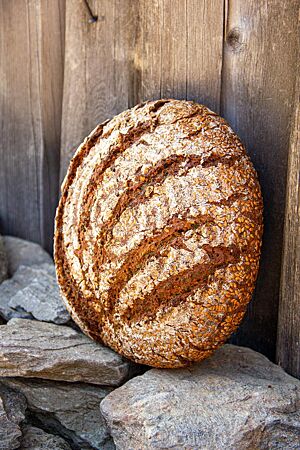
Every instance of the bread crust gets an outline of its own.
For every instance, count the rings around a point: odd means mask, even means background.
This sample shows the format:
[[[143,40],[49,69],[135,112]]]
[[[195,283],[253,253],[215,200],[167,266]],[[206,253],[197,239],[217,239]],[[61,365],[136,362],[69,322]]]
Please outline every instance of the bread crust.
[[[143,103],[98,126],[84,141],[73,158],[62,187],[62,194],[57,211],[54,243],[57,277],[65,303],[73,318],[87,335],[107,345],[131,360],[157,367],[182,367],[205,358],[226,341],[241,321],[253,291],[258,269],[262,234],[262,197],[256,173],[240,140],[224,120],[204,106],[192,102],[167,99]]]

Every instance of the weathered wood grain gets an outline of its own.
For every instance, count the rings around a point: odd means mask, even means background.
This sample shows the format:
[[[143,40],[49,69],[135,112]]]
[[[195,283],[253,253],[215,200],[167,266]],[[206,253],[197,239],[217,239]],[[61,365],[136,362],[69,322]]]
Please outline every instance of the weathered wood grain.
[[[223,2],[216,0],[203,1],[191,0],[156,0],[152,2],[145,0],[140,0],[138,11],[139,19],[137,23],[136,46],[134,56],[134,66],[137,73],[135,88],[135,104],[139,101],[167,97],[193,100],[204,103],[214,110],[219,111],[221,79],[223,32]]]
[[[59,163],[61,108],[63,73],[64,27],[64,0],[17,1],[12,2],[0,0],[0,65],[1,101],[0,106],[1,128],[0,156],[1,164],[0,191],[0,227],[2,232],[15,235],[41,243],[49,250],[52,245],[54,211],[57,203]]]
[[[263,192],[265,208],[265,228],[260,273],[254,298],[250,306],[246,320],[234,339],[235,344],[250,346],[274,359],[275,351],[283,229],[285,202],[285,192],[290,122],[292,109],[297,57],[296,39],[298,22],[298,1],[292,0],[288,2],[277,0],[270,2],[257,2],[249,0],[230,0],[227,4],[224,54],[222,75],[222,105],[221,112],[243,140],[258,172]]]
[[[40,84],[40,93],[41,117],[43,136],[43,148],[41,172],[41,179],[42,187],[40,201],[40,208],[42,220],[41,233],[41,242],[48,250],[52,250],[52,243],[54,228],[54,216],[58,201],[59,187],[60,147],[61,131],[64,61],[65,25],[65,0],[40,0],[40,24],[41,28],[40,39],[40,75],[41,79]]]
[[[70,159],[85,136],[99,123],[128,108],[131,89],[131,62],[130,55],[134,33],[133,27],[135,18],[134,13],[135,3],[128,0],[105,0],[89,2],[93,13],[98,16],[98,21],[90,24],[88,12],[83,1],[71,0],[66,2],[66,45],[62,129],[61,152],[61,179],[65,175]]]
[[[288,172],[286,206],[284,235],[283,256],[279,310],[277,352],[277,361],[286,371],[296,377],[300,378],[300,84],[299,67],[295,95],[295,99],[294,116],[290,142]]]
[[[223,39],[224,3],[218,0],[208,0],[204,1],[192,0],[187,0],[187,31],[186,35],[187,49],[187,90],[186,94],[188,100],[195,100],[203,103],[214,111],[220,112],[221,79]]]
[[[65,76],[63,109],[61,177],[65,174],[69,161],[75,150],[85,136],[100,122],[141,101],[165,97],[186,98],[205,103],[215,110],[219,110],[222,58],[223,28],[223,7],[218,0],[199,2],[195,0],[141,0],[133,2],[129,0],[105,0],[90,2],[93,12],[98,15],[98,21],[92,24],[88,22],[88,14],[83,2],[69,0],[67,6]],[[206,26],[199,26],[200,22]]]
[[[162,35],[163,17],[162,0],[153,0],[153,3],[146,0],[138,0],[136,13],[137,17],[135,33],[135,37],[131,71],[132,69],[132,102],[131,106],[145,100],[151,100],[161,98],[161,85],[162,45]]]
[[[186,98],[187,92],[187,34],[188,30],[187,19],[187,2],[179,0],[163,0],[161,3],[162,20],[161,35],[161,90],[161,97],[166,98]]]

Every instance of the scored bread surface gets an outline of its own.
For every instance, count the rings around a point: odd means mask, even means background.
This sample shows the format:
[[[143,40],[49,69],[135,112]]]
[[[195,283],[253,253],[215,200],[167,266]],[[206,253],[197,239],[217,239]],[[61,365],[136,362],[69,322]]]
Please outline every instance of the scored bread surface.
[[[204,359],[225,342],[241,321],[253,291],[258,269],[262,230],[262,199],[256,173],[239,139],[225,121],[207,108],[194,102],[174,100],[159,100],[141,104],[98,126],[78,149],[72,160],[62,187],[62,194],[56,217],[55,258],[58,281],[65,301],[72,316],[85,333],[134,361],[158,367],[182,367],[193,361]]]

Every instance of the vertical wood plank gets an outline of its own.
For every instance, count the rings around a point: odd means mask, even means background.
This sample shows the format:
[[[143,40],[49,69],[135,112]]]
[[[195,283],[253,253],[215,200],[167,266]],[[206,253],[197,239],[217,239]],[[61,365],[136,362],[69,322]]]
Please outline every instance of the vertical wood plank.
[[[220,112],[221,79],[224,18],[224,2],[217,0],[208,0],[204,1],[192,0],[187,0],[187,34],[186,38],[187,46],[187,99],[195,100],[204,104],[216,112]]]
[[[285,202],[285,191],[289,134],[297,60],[295,39],[298,23],[298,1],[281,2],[280,0],[257,2],[250,0],[228,0],[227,7],[226,39],[222,75],[222,105],[221,112],[243,140],[258,172],[263,192],[265,208],[265,227],[260,272],[254,298],[249,308],[247,317],[234,339],[235,343],[250,346],[274,359],[275,353],[279,287]]]
[[[162,9],[161,50],[161,97],[166,98],[176,98],[185,99],[187,96],[187,12],[187,0],[163,0],[161,8]]]
[[[130,106],[130,94],[132,90],[132,77],[130,69],[132,65],[132,59],[131,55],[135,37],[134,27],[136,16],[136,4],[128,0],[105,0],[89,2],[93,13],[98,16],[98,21],[90,24],[88,13],[83,1],[69,0],[66,4],[66,42],[64,88],[62,130],[61,179],[65,175],[70,159],[85,136],[99,123],[122,111]]]
[[[40,199],[41,217],[42,221],[41,232],[41,243],[50,251],[52,251],[52,243],[54,228],[54,218],[56,207],[58,202],[59,186],[60,154],[63,85],[64,63],[65,25],[65,0],[41,0],[40,7],[40,24],[41,28],[40,35],[40,80],[41,116],[43,139],[43,150],[41,172],[41,178],[42,190]]]
[[[295,109],[291,135],[289,156],[285,220],[284,237],[284,244],[280,296],[279,311],[277,349],[277,361],[287,372],[296,377],[300,378],[300,78],[298,69],[298,77],[295,92]]]
[[[193,100],[204,103],[215,111],[219,111],[222,61],[223,33],[223,3],[218,0],[207,0],[200,2],[196,0],[156,0],[152,2],[145,0],[139,0],[139,19],[137,24],[138,28],[135,53],[134,57],[135,69],[138,73],[139,83],[136,90],[135,102],[162,97],[170,97]]]
[[[138,19],[136,24],[135,43],[132,71],[132,77],[134,82],[133,97],[133,103],[138,103],[142,101],[161,98],[162,68],[162,38],[163,16],[163,4],[162,0],[153,0],[151,3],[146,0],[138,0]]]
[[[2,135],[0,145],[1,174],[0,181],[0,226],[3,233],[15,235],[38,242],[49,250],[52,248],[53,223],[58,191],[57,187],[59,164],[61,105],[63,72],[64,0],[16,1],[12,2],[0,0],[0,85],[1,96],[0,111]]]

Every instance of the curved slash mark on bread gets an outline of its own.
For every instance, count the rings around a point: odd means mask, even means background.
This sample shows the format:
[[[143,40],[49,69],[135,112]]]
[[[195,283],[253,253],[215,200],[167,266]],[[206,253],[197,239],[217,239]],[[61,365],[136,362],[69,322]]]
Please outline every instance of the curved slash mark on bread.
[[[145,187],[160,185],[170,174],[174,175],[182,171],[181,176],[186,175],[190,168],[200,164],[202,160],[202,156],[198,155],[191,155],[187,156],[183,155],[170,155],[170,156],[160,161],[149,170],[146,175],[138,176],[136,181],[130,183],[128,189],[121,195],[108,220],[103,224],[97,237],[94,252],[95,257],[94,268],[99,267],[103,264],[106,256],[105,247],[110,241],[112,237],[113,228],[118,222],[123,212],[128,208],[146,202],[150,195],[148,197],[145,191]]]
[[[123,212],[128,208],[145,202],[151,195],[147,195],[144,189],[153,186],[157,186],[163,183],[168,176],[175,175],[185,176],[191,168],[201,165],[203,168],[206,163],[206,159],[204,155],[198,155],[194,154],[188,155],[181,155],[173,154],[168,157],[157,162],[145,175],[139,176],[135,182],[131,181],[128,188],[120,197],[111,214],[110,219],[103,224],[95,241],[93,270],[95,274],[108,257],[105,246],[111,241],[113,229],[118,222]],[[230,158],[224,157],[214,160],[214,164],[221,163],[231,165],[239,158],[236,156]],[[235,201],[242,196],[238,193],[234,193],[228,201],[229,204]]]
[[[70,267],[65,256],[65,246],[63,236],[63,208],[68,196],[68,189],[72,184],[76,176],[77,169],[81,164],[83,159],[88,155],[90,151],[97,143],[102,136],[104,127],[109,121],[106,121],[95,128],[95,129],[78,149],[71,161],[68,172],[62,185],[62,193],[57,210],[55,221],[57,230],[54,248],[54,257],[56,265],[56,271],[62,297],[67,299],[67,304],[72,298],[72,307],[77,315],[83,308],[88,315],[80,314],[80,318],[85,317],[81,321],[84,325],[86,329],[91,328],[92,331],[89,334],[94,336],[99,342],[100,338],[98,331],[100,322],[100,314],[97,312],[89,314],[89,301],[83,295],[80,287],[72,275]],[[74,314],[70,307],[68,309],[71,314]],[[89,317],[90,323],[86,322]]]
[[[77,169],[93,147],[98,143],[100,138],[108,138],[112,131],[110,130],[104,134],[104,128],[111,120],[107,120],[95,128],[95,130],[90,134],[79,148],[70,163],[69,169],[62,186],[62,193],[56,216],[56,228],[57,232],[55,248],[55,261],[60,263],[61,270],[58,273],[59,283],[63,296],[72,301],[74,310],[84,312],[80,317],[85,317],[90,333],[100,341],[99,332],[105,312],[94,308],[90,308],[90,304],[98,301],[94,298],[86,298],[71,273],[70,267],[64,255],[65,249],[62,232],[63,222],[63,206],[68,196],[68,189],[72,184],[76,176]],[[119,155],[148,132],[152,132],[158,124],[157,121],[157,114],[161,107],[171,100],[159,100],[150,107],[151,120],[144,123],[137,123],[125,136],[120,134],[119,142],[112,145],[108,156],[95,168],[91,177],[91,181],[84,195],[83,204],[86,204],[86,208],[80,219],[79,228],[82,232],[78,237],[83,249],[85,245],[84,231],[89,224],[90,217],[88,205],[92,205],[94,189],[101,179],[106,169],[110,167]],[[194,105],[195,107],[194,111],[173,121],[172,123],[195,116],[202,111],[198,105]],[[83,262],[80,252],[78,258],[81,266]],[[85,281],[90,288],[92,287],[88,281],[85,276]],[[118,128],[124,125],[126,123],[121,123]]]
[[[90,223],[90,210],[94,200],[93,194],[99,183],[103,178],[105,171],[113,165],[116,159],[132,145],[141,139],[143,135],[149,132],[153,132],[156,127],[160,124],[157,118],[157,113],[162,106],[170,100],[162,100],[155,103],[150,110],[151,119],[143,123],[137,123],[124,135],[120,133],[118,137],[118,141],[112,145],[107,156],[94,169],[83,197],[82,203],[85,207],[81,215],[79,223],[79,229],[78,240],[80,248],[85,248],[86,244],[84,234]],[[178,118],[174,123],[184,119],[190,118],[201,112],[198,106],[193,112],[186,116]],[[81,266],[83,265],[83,260],[81,255],[77,255]],[[102,134],[102,138],[106,138],[107,134]]]
[[[190,268],[184,270],[157,284],[151,292],[141,299],[134,301],[133,306],[128,306],[124,313],[122,313],[122,319],[126,318],[130,322],[137,322],[146,318],[150,320],[154,319],[159,309],[166,306],[177,306],[181,303],[200,286],[207,282],[209,277],[219,268],[224,267],[231,263],[235,263],[240,259],[241,251],[235,246],[217,246],[203,245],[202,248],[208,255],[210,259],[208,264],[199,263]],[[210,220],[207,216],[200,216],[192,223],[184,222],[180,223],[168,232],[164,230],[160,235],[151,237],[146,240],[138,247],[130,252],[122,266],[117,272],[108,294],[109,301],[108,308],[111,315],[113,315],[121,291],[149,256],[158,255],[161,247],[171,243],[178,232],[186,231]]]
[[[208,282],[209,277],[213,275],[217,269],[223,268],[230,264],[236,263],[240,256],[240,252],[235,246],[229,247],[219,246],[214,248],[208,245],[201,247],[210,255],[210,262],[206,264],[200,263],[195,265],[191,268],[186,269],[157,284],[153,290],[138,302],[134,302],[133,308],[127,313],[130,318],[129,322],[137,322],[145,318],[152,320],[155,318],[158,311],[166,307],[176,307],[185,301],[187,297],[193,293],[198,288]]]
[[[209,216],[200,214],[200,215],[193,217],[185,217],[180,219],[176,216],[170,218],[164,228],[154,230],[154,234],[145,239],[136,247],[127,253],[125,260],[119,270],[117,270],[114,280],[109,291],[109,298],[113,298],[116,302],[120,292],[134,275],[140,267],[144,265],[146,260],[150,257],[155,255],[159,255],[162,248],[168,244],[172,245],[172,241],[176,241],[181,234],[189,230],[198,228],[201,224],[205,224],[210,222],[214,222],[213,218]],[[113,309],[113,303],[110,299],[110,309]]]

